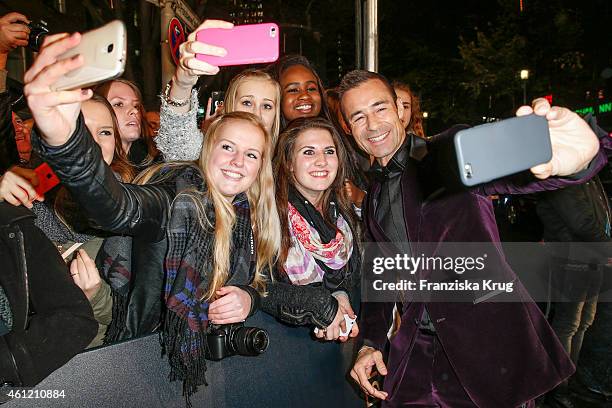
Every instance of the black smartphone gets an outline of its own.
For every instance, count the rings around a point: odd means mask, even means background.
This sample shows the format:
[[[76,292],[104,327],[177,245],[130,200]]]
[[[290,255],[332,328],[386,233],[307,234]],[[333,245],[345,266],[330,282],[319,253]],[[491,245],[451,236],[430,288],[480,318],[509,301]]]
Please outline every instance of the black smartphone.
[[[208,115],[212,116],[215,112],[219,105],[223,102],[225,94],[225,92],[223,91],[213,91],[211,94],[212,101],[211,102],[210,114]]]
[[[477,126],[457,132],[454,138],[454,142],[461,180],[465,186],[473,186],[526,170],[536,165],[548,162],[552,157],[552,150],[547,120],[542,116],[533,114],[525,116],[508,119],[501,121]]]

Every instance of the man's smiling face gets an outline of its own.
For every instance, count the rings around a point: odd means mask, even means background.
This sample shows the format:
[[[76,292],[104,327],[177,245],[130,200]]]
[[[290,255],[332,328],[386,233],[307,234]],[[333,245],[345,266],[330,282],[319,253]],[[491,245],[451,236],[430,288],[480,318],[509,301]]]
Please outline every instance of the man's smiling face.
[[[405,139],[405,133],[401,118],[403,111],[403,107],[399,100],[396,100],[382,81],[378,79],[369,79],[355,87],[345,92],[341,101],[343,113],[347,119],[351,132],[357,143],[363,150],[376,158],[381,165],[385,166],[400,147]]]

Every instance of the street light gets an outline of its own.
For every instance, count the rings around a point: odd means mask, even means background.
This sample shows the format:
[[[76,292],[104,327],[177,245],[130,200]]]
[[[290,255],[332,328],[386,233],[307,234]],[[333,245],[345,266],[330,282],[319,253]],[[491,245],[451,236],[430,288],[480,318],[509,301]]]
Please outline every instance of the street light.
[[[529,70],[525,69],[524,69],[520,71],[520,79],[522,80],[523,96],[523,105],[527,105],[526,90],[526,84],[529,77]]]
[[[424,119],[427,119],[428,117],[428,112],[426,111],[421,113],[423,114],[422,115]]]

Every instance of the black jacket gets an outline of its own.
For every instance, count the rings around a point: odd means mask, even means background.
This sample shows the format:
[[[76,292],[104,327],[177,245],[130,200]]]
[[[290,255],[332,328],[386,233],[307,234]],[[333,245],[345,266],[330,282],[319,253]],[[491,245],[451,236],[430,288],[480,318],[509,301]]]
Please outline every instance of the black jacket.
[[[556,256],[576,261],[583,261],[588,262],[588,258],[601,258],[601,263],[607,263],[607,258],[612,257],[612,240],[610,236],[610,209],[607,197],[598,176],[583,184],[569,186],[563,189],[545,192],[537,194],[537,212],[544,227],[544,240],[548,242],[568,243],[564,245],[557,244],[552,245]]]
[[[11,90],[7,90],[7,91],[0,93],[0,176],[13,165],[19,164],[19,157],[15,139],[14,129],[12,123],[12,105],[17,97]]]
[[[62,146],[52,147],[43,144],[34,130],[32,136],[33,147],[43,156],[88,215],[92,224],[109,232],[134,236],[132,268],[135,277],[132,284],[127,320],[127,331],[123,338],[149,333],[157,327],[162,309],[163,283],[163,261],[167,251],[166,230],[168,222],[168,210],[172,201],[178,192],[202,184],[202,179],[193,172],[186,171],[177,176],[168,178],[163,182],[137,186],[119,183],[102,159],[100,149],[91,137],[80,115],[74,135]],[[329,297],[329,291],[324,288],[314,288],[308,291],[299,290],[286,283],[279,282],[268,285],[264,309],[276,315],[281,311],[285,322],[296,324],[314,323],[325,327],[332,322],[337,310],[337,303],[321,302],[322,297]],[[253,304],[259,304],[259,299],[253,299]],[[248,291],[252,298],[256,291]]]
[[[67,267],[56,248],[34,224],[34,214],[23,207],[15,207],[5,202],[0,202],[0,257],[2,264],[0,283],[9,301],[13,320],[11,331],[0,338],[0,385],[33,386],[85,348],[96,334],[98,325],[93,316],[91,306],[81,290],[73,283]]]

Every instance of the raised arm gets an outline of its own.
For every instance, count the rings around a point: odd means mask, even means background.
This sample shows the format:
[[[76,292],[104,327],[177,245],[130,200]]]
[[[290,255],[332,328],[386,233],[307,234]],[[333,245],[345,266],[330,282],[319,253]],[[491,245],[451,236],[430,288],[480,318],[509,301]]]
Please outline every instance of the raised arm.
[[[231,29],[234,25],[226,21],[212,20],[206,20],[195,30],[190,34],[187,41],[180,46],[180,59],[175,72],[170,82],[162,93],[160,113],[160,129],[155,141],[158,148],[162,153],[166,161],[190,161],[198,159],[201,151],[203,136],[197,125],[198,95],[193,88],[201,75],[214,75],[219,72],[219,68],[197,59],[195,54],[203,54],[223,57],[226,53],[225,49],[196,41],[197,32],[204,29],[219,28]]]
[[[115,233],[137,235],[153,240],[158,240],[164,237],[169,203],[173,196],[172,190],[161,186],[138,186],[119,183],[110,169],[103,160],[100,149],[89,133],[80,114],[80,103],[92,96],[91,90],[80,90],[53,92],[51,87],[56,80],[64,74],[81,66],[84,62],[81,56],[65,60],[56,61],[59,55],[80,43],[80,34],[76,33],[71,36],[60,34],[47,37],[39,55],[30,69],[26,72],[24,92],[38,128],[33,133],[33,144],[55,171],[60,179],[68,188],[81,207],[86,210],[94,225]]]

